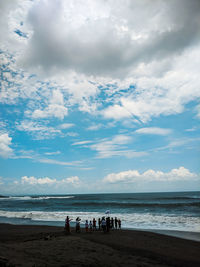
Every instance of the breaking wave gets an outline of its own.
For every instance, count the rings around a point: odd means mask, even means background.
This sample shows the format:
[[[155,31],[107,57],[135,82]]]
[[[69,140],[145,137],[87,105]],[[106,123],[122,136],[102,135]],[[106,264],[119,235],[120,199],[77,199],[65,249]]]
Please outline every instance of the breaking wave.
[[[196,232],[200,232],[200,218],[191,216],[178,216],[175,214],[171,215],[165,214],[155,215],[148,213],[144,214],[136,213],[129,213],[125,214],[119,213],[114,213],[109,216],[114,217],[119,217],[122,221],[122,226],[125,228],[148,229],[158,229],[163,230],[161,229],[172,230],[179,230]],[[6,211],[0,210],[0,217],[26,219],[34,221],[52,221],[63,222],[64,226],[64,221],[67,215],[71,217],[74,223],[77,217],[81,217],[83,224],[86,219],[98,218],[106,215],[105,213],[97,212],[73,212],[69,211],[61,212],[55,212],[33,211],[26,212],[24,211]]]
[[[74,196],[11,196],[7,197],[4,197],[0,198],[0,200],[24,200],[22,201],[29,200],[40,200],[55,199],[67,199],[74,198]]]

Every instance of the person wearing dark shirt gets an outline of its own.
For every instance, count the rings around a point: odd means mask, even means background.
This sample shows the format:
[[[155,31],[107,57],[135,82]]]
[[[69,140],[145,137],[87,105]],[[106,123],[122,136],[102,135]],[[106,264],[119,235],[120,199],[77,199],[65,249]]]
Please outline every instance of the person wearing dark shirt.
[[[114,222],[115,220],[115,229],[117,229],[118,225],[118,221],[116,216]]]
[[[112,216],[111,221],[110,228],[113,229],[114,227],[114,220]]]
[[[78,216],[76,219],[76,232],[80,233],[80,222],[81,220]]]
[[[65,220],[65,231],[68,233],[70,233],[70,224],[71,218],[70,220],[68,215]]]
[[[120,230],[121,228],[121,221],[122,220],[118,219],[118,224]]]
[[[110,217],[107,217],[106,220],[106,229],[108,233],[110,229]]]
[[[99,232],[101,229],[101,220],[102,219],[98,218],[98,222]]]
[[[93,218],[93,231],[97,230],[96,229],[96,220],[97,219]]]
[[[103,217],[101,221],[101,225],[104,233],[106,233],[106,221],[104,217]]]

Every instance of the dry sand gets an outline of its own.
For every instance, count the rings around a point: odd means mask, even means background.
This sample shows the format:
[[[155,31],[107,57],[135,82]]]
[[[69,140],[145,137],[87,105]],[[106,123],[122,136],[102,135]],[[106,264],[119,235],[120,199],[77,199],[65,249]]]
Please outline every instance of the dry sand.
[[[32,266],[134,266],[142,267],[149,266],[174,266],[185,267],[200,266],[200,242],[193,241],[144,231],[122,230],[117,230],[104,234],[98,231],[90,233],[85,233],[83,229],[81,233],[75,233],[73,229],[71,234],[66,235],[61,227],[21,225],[0,224],[0,266],[23,266],[27,267]]]

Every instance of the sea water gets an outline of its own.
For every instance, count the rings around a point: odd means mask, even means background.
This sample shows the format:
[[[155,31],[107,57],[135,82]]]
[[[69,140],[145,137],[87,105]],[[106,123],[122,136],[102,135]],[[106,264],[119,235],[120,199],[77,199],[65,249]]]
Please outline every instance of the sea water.
[[[94,194],[54,195],[14,196],[0,197],[0,223],[29,224],[64,225],[64,221],[67,215],[71,218],[73,223],[77,217],[80,217],[83,224],[87,220],[97,219],[103,216],[117,217],[121,219],[123,228],[145,229],[148,230],[154,229],[161,230],[174,230],[196,232],[200,232],[200,192],[180,192],[176,193],[131,193],[109,194]]]

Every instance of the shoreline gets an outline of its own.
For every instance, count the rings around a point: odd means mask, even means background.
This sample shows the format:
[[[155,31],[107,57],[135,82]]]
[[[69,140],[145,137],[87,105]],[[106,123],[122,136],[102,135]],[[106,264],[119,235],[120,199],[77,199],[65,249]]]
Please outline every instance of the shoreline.
[[[195,241],[200,242],[200,232],[185,231],[179,230],[164,230],[166,229],[160,230],[161,229],[157,230],[145,230],[143,231],[147,231],[156,233],[169,236],[175,237],[183,239]]]
[[[137,231],[143,231],[157,233],[165,235],[170,236],[178,237],[184,239],[196,241],[200,242],[200,232],[184,230],[164,229],[151,229],[139,228],[123,227],[123,225],[122,224],[122,229],[124,230]],[[23,222],[21,219],[13,218],[15,219],[10,218],[8,219],[4,218],[2,221],[0,218],[0,225],[3,224],[21,225],[44,226],[48,226],[59,227],[63,228],[64,226],[64,221],[54,222],[56,221],[34,221],[26,219]],[[71,222],[71,226],[73,227],[75,226],[75,222]],[[81,223],[81,228],[84,229],[84,223]]]
[[[104,234],[98,230],[90,233],[85,233],[83,228],[80,234],[75,232],[73,227],[71,234],[65,235],[63,227],[36,225],[22,225],[0,224],[0,266],[33,266],[68,266],[147,266],[151,267],[156,266],[160,266],[164,267],[171,266],[187,267],[196,266],[200,266],[200,258],[199,254],[200,248],[200,242],[189,240],[148,231],[136,230],[114,230]]]

